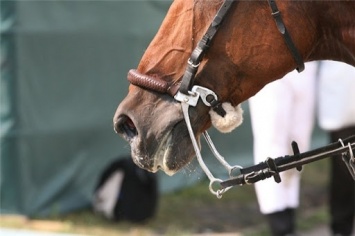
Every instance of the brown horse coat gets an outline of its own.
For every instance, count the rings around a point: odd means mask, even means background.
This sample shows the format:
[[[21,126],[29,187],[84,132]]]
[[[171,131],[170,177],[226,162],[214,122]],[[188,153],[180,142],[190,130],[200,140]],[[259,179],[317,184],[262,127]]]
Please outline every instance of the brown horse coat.
[[[213,41],[198,70],[195,84],[211,89],[218,95],[219,100],[236,106],[252,96],[269,83],[282,77],[296,67],[294,60],[275,24],[267,0],[258,1],[239,1],[234,3]],[[195,154],[184,122],[180,104],[170,95],[131,85],[127,96],[118,107],[114,119],[115,130],[125,138],[131,145],[133,161],[140,166],[154,172],[161,169],[170,174],[175,173],[191,160]],[[292,38],[304,61],[325,59],[342,61],[355,66],[355,1],[276,1],[284,22]],[[137,70],[141,76],[154,82],[158,78],[170,85],[180,80],[186,67],[186,62],[195,46],[206,30],[221,4],[221,0],[175,0],[171,7],[158,32],[142,57]],[[196,107],[190,109],[190,117],[194,133],[198,141],[202,132],[210,127],[211,122],[208,108],[200,102]]]

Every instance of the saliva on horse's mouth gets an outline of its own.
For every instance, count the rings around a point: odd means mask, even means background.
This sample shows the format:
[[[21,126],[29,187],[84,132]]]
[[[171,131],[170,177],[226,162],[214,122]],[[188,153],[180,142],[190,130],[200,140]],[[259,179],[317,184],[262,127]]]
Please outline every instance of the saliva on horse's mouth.
[[[126,115],[122,115],[118,117],[118,118],[114,123],[114,128],[115,132],[121,135],[128,141],[132,140],[134,137],[138,135],[138,131],[137,131],[136,127],[131,119]]]

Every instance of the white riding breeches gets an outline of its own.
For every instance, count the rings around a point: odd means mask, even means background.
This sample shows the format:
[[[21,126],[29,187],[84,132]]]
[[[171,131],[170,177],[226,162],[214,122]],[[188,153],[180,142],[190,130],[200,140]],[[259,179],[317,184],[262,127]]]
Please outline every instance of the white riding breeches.
[[[249,100],[254,142],[254,161],[256,164],[266,160],[267,156],[274,158],[292,154],[291,141],[297,141],[301,153],[309,149],[315,116],[315,86],[317,66],[316,62],[311,63],[307,63],[305,71],[299,74],[295,71],[291,72],[281,79],[273,82],[265,86],[262,90]],[[280,173],[282,182],[277,183],[271,178],[256,183],[255,187],[258,201],[261,213],[268,214],[290,208],[297,208],[299,203],[300,173],[294,169]]]

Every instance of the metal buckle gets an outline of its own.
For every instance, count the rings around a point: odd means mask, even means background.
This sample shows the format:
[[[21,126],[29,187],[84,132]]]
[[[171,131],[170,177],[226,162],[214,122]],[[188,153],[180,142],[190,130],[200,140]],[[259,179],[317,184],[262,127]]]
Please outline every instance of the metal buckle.
[[[194,93],[198,93],[201,98],[201,99],[205,105],[210,107],[211,105],[207,100],[207,96],[212,95],[217,102],[218,98],[216,94],[211,90],[204,87],[195,85],[191,90]]]
[[[191,59],[190,57],[187,62],[188,64],[189,65],[193,67],[194,68],[198,68],[200,65],[200,61],[198,64],[194,64]]]
[[[200,97],[198,93],[194,93],[190,91],[188,95],[183,93],[179,91],[178,91],[174,97],[174,99],[182,103],[185,103],[189,105],[195,107],[197,104],[199,97]]]
[[[174,97],[174,99],[180,102],[186,103],[191,106],[195,107],[197,105],[198,101],[198,100],[201,96],[201,99],[205,105],[210,107],[211,105],[207,100],[207,96],[212,95],[216,101],[217,99],[217,95],[211,90],[204,87],[195,85],[188,94],[181,93],[179,90],[177,93]]]
[[[355,159],[352,148],[350,143],[348,143],[347,147],[350,149],[346,152],[342,154],[342,159],[346,165],[353,179],[355,180]],[[339,139],[339,141],[343,147],[346,147],[343,142],[342,139]]]

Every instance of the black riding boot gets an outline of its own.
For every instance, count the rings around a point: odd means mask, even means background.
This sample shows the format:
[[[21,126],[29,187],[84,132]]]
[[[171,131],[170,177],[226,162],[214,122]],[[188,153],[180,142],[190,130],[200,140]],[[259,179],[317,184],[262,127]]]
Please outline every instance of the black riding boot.
[[[270,230],[271,230],[272,236],[279,236],[294,235],[295,231],[295,209],[291,208],[290,208],[285,209],[285,210],[269,214],[266,214]]]

